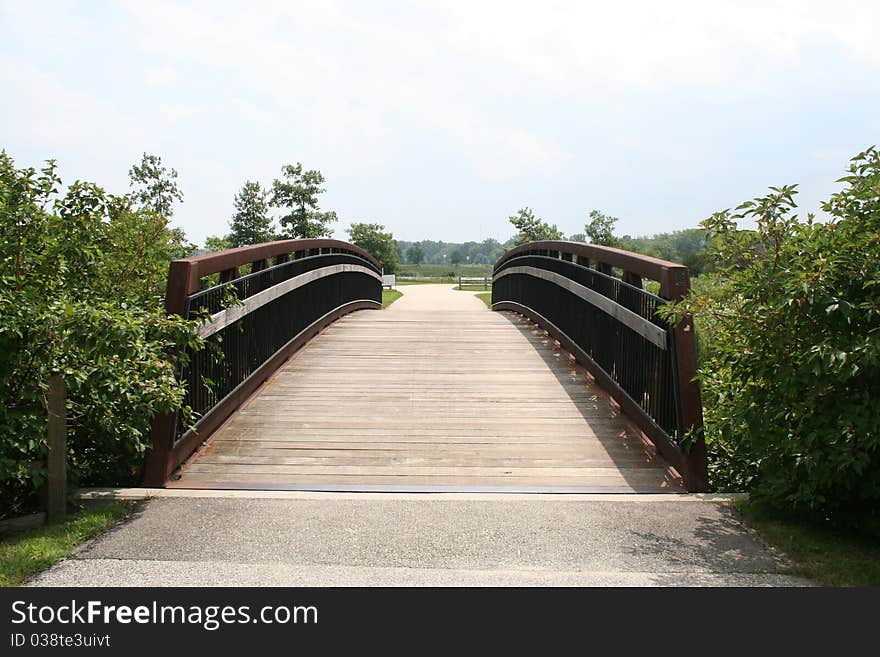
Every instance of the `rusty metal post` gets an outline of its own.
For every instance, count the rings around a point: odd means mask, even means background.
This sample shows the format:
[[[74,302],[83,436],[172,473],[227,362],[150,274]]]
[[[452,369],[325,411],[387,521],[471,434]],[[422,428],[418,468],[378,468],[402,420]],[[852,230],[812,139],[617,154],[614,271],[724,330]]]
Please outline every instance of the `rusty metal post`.
[[[628,271],[623,271],[622,281],[640,289],[643,289],[643,280],[641,276],[632,272]]]
[[[144,484],[151,487],[163,487],[173,471],[175,466],[172,453],[175,427],[175,414],[163,413],[154,417],[151,429],[152,448],[145,459]],[[165,304],[167,314],[184,315],[187,297],[199,287],[198,270],[189,262],[182,260],[170,262]]]
[[[674,330],[678,376],[678,383],[682,425],[685,432],[692,431],[696,434],[689,451],[685,455],[688,465],[689,472],[684,476],[689,490],[693,492],[705,492],[709,490],[707,464],[707,456],[703,426],[702,406],[700,388],[695,379],[697,372],[697,360],[695,330],[692,316],[688,315],[677,324]],[[661,283],[661,296],[672,301],[677,301],[684,297],[690,290],[689,270],[685,267],[669,270]]]

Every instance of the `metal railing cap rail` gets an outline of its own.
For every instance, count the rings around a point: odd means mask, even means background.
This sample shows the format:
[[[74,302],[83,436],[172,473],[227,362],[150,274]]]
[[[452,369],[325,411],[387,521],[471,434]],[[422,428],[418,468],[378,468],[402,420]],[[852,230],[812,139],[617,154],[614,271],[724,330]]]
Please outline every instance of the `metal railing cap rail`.
[[[375,257],[365,250],[353,244],[339,240],[322,238],[318,239],[288,239],[251,245],[224,250],[172,261],[172,268],[186,270],[188,286],[187,292],[191,293],[198,290],[198,280],[202,277],[228,270],[250,263],[292,253],[317,249],[337,249],[355,254],[366,260],[381,271],[381,265]]]
[[[690,288],[690,279],[688,267],[684,265],[641,254],[634,253],[620,249],[587,243],[555,240],[528,242],[506,252],[495,264],[495,271],[510,259],[537,251],[550,251],[568,254],[594,260],[661,283],[661,297],[668,299],[678,299],[685,295]]]

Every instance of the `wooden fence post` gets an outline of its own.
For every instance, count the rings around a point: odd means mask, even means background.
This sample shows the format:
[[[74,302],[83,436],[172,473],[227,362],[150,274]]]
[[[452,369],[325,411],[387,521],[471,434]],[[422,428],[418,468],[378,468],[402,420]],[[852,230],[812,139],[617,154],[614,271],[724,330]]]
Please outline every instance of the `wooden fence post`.
[[[47,436],[48,452],[47,465],[48,469],[47,492],[47,514],[49,522],[62,518],[66,515],[67,505],[67,481],[66,470],[67,450],[66,389],[63,377],[59,374],[53,374],[50,380],[50,386],[48,398],[48,419]]]

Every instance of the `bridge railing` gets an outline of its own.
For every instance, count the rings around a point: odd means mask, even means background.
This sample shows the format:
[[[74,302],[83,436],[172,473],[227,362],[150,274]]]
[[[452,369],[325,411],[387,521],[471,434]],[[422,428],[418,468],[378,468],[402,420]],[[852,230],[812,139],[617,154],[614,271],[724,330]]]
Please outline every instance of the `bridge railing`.
[[[493,267],[492,310],[509,310],[528,316],[558,340],[609,392],[682,477],[689,491],[708,490],[705,445],[702,432],[702,411],[699,388],[694,380],[696,369],[696,344],[691,317],[673,327],[656,315],[657,308],[671,300],[681,299],[690,289],[689,269],[682,265],[613,248],[589,244],[559,241],[544,241],[525,244],[508,251]],[[643,278],[660,283],[658,296],[643,289]]]
[[[145,484],[162,487],[176,468],[294,352],[326,326],[350,311],[381,308],[381,265],[372,255],[350,243],[327,239],[281,240],[217,252],[171,262],[165,303],[168,312],[199,321],[198,332],[206,341],[205,348],[189,355],[189,362],[178,375],[186,384],[186,404],[192,408],[198,418],[193,427],[187,427],[177,415],[161,415],[154,420],[152,431],[153,448],[147,458]]]

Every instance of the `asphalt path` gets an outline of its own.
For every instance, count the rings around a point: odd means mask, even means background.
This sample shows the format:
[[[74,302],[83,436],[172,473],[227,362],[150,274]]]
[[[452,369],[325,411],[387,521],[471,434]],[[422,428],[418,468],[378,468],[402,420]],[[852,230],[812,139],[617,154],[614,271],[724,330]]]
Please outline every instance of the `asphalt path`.
[[[34,586],[503,586],[615,586],[786,586],[807,584],[803,580],[778,573],[785,563],[745,527],[729,504],[686,496],[479,495],[292,493],[276,497],[236,495],[161,497],[139,502],[131,516],[109,532],[83,545],[69,558],[29,581]]]

